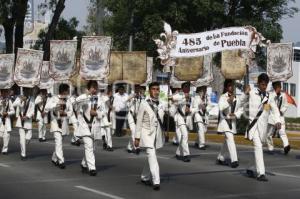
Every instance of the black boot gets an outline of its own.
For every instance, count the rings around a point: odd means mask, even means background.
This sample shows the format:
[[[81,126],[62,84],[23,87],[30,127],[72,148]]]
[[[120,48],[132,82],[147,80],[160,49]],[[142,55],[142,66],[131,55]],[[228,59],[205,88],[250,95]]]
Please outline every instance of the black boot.
[[[284,148],[284,154],[287,155],[291,149],[290,145],[289,145],[285,147]]]

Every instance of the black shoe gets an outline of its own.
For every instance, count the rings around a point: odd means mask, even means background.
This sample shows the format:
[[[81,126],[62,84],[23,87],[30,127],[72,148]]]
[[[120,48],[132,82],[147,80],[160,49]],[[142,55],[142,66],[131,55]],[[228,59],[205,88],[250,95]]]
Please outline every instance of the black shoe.
[[[52,159],[51,163],[52,162],[54,166],[58,166],[59,165],[58,161],[53,161]]]
[[[25,156],[21,156],[21,160],[24,161],[28,160],[27,159],[27,157]]]
[[[65,167],[66,167],[64,163],[59,163],[58,166],[60,169],[65,169]]]
[[[175,146],[178,146],[180,144],[176,142],[171,143]]]
[[[195,143],[194,146],[195,148],[199,148],[199,144],[197,143]]]
[[[197,148],[200,150],[206,150],[206,146],[202,146],[202,147]]]
[[[89,173],[90,176],[96,176],[97,175],[97,171],[95,170],[90,170]]]
[[[178,160],[182,160],[183,159],[182,156],[177,155],[174,157]]]
[[[217,165],[227,166],[228,164],[227,165],[226,161],[223,161],[219,159],[217,159],[216,162]]]
[[[106,143],[103,143],[103,148],[105,151],[108,147]]]
[[[258,181],[267,182],[268,180],[265,175],[261,175],[257,177],[257,179]]]
[[[284,154],[287,155],[291,149],[290,145],[289,145],[285,147],[284,148]]]
[[[2,152],[3,155],[8,155],[8,152]]]
[[[106,150],[106,151],[113,152],[115,150],[111,147],[107,147]]]
[[[137,155],[141,154],[140,153],[140,148],[139,148],[135,149],[136,156]]]
[[[246,172],[247,176],[251,178],[255,178],[255,174],[254,171],[253,171],[249,169],[247,169]]]
[[[128,154],[129,153],[133,153],[133,150],[131,150],[127,149]]]
[[[84,173],[88,173],[88,168],[83,166],[84,165],[80,165],[81,167],[81,172]]]
[[[235,161],[231,163],[231,168],[237,168],[239,166],[239,162],[237,161]]]
[[[154,186],[153,184],[153,190],[158,191],[160,190],[160,185],[159,184],[155,184]]]
[[[191,160],[189,156],[184,156],[183,158],[183,162],[190,162]]]
[[[150,180],[141,180],[141,184],[142,183],[147,186],[151,186],[152,184]]]
[[[39,142],[43,142],[43,139],[41,138],[39,138]]]
[[[48,139],[44,138],[43,137],[42,142],[46,142],[47,140]]]
[[[78,140],[74,142],[71,142],[71,145],[78,146],[82,145],[81,144],[80,140]]]

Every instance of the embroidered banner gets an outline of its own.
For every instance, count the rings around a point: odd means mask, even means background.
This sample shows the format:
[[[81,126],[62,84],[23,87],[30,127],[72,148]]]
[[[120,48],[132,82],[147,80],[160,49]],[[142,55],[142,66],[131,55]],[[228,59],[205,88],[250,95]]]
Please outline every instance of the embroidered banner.
[[[109,74],[110,49],[111,47],[112,41],[111,37],[99,36],[94,36],[92,37],[83,37],[82,39],[80,65],[81,63],[80,72],[80,76],[85,79],[88,80],[102,80],[106,78]]]
[[[14,70],[14,61],[15,55],[13,54],[0,54],[0,89],[9,89],[14,84],[13,80]]]
[[[221,72],[223,76],[227,79],[241,80],[244,76],[246,73],[246,59],[242,57],[241,52],[242,54],[241,50],[232,50],[230,51],[223,51],[222,53],[221,68]]]
[[[75,59],[77,48],[77,40],[51,40],[50,43],[50,68],[49,73],[52,78],[57,81],[60,81],[69,80],[77,71],[76,59]]]
[[[40,82],[38,87],[41,89],[48,89],[53,87],[54,83],[54,79],[52,77],[51,78],[49,74],[50,62],[48,61],[43,61],[42,70],[41,68],[41,73]]]
[[[273,43],[268,46],[267,51],[267,72],[269,76],[271,81],[286,81],[291,77],[293,76],[292,66],[293,54],[293,47],[292,43]]]
[[[38,85],[40,80],[40,72],[43,60],[43,51],[40,51],[28,49],[18,48],[16,63],[14,75],[14,80],[17,85],[21,87],[27,87],[31,88]]]

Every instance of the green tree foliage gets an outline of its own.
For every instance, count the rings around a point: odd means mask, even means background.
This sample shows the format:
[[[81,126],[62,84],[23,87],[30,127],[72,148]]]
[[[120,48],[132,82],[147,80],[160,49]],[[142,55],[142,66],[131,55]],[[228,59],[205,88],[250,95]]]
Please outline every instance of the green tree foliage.
[[[84,33],[83,31],[78,31],[77,29],[79,22],[74,16],[73,18],[69,19],[69,21],[63,18],[60,19],[53,33],[53,35],[52,39],[55,40],[71,40],[75,37],[77,37],[78,40],[81,41],[81,37],[85,34]],[[47,30],[42,30],[39,34],[38,36],[39,38],[38,42],[35,44],[34,49],[41,49],[43,44],[45,41],[46,34]],[[78,45],[79,49],[80,47],[80,42]]]
[[[127,50],[128,46],[129,35],[133,34],[133,50],[147,50],[150,56],[155,56],[155,45],[151,38],[158,37],[163,30],[162,20],[171,24],[172,28],[177,30],[182,33],[190,33],[201,32],[225,27],[234,26],[252,25],[267,38],[276,43],[282,39],[282,29],[279,21],[284,17],[291,17],[299,10],[291,5],[295,0],[201,0],[102,0],[103,5],[106,9],[106,13],[104,21],[104,31],[106,35],[112,35],[114,39],[114,48],[118,50]],[[95,25],[95,15],[91,11],[88,22],[90,28]],[[90,11],[96,8],[96,0],[91,0]],[[133,15],[133,24],[130,20]]]
[[[23,47],[23,41],[24,25],[24,21],[27,8],[27,4],[28,0],[1,0],[0,7],[0,24],[2,24],[4,28],[5,32],[6,49],[6,53],[12,53],[13,51],[13,42],[15,39],[15,44],[14,46],[15,50],[15,54],[18,47],[19,48]],[[15,35],[14,32],[14,28],[15,30]]]

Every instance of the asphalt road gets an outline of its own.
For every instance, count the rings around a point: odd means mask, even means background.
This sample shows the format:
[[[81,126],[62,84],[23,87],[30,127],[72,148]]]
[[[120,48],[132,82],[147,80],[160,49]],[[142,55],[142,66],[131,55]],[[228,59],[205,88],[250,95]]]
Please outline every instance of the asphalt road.
[[[18,132],[14,131],[11,137],[8,156],[0,155],[0,199],[37,198],[49,199],[72,198],[88,199],[97,198],[127,199],[142,198],[170,198],[174,199],[185,198],[253,198],[299,198],[300,192],[300,151],[293,150],[287,157],[278,149],[274,155],[264,154],[269,182],[260,182],[245,175],[245,168],[254,163],[252,147],[239,146],[238,151],[240,162],[240,167],[233,169],[229,167],[216,165],[215,160],[221,144],[209,143],[209,148],[204,151],[195,149],[190,145],[192,159],[191,163],[185,163],[174,158],[176,147],[169,143],[162,149],[158,151],[158,158],[161,174],[161,191],[155,191],[141,183],[139,177],[146,159],[144,153],[137,155],[127,153],[125,149],[129,137],[113,138],[115,152],[102,151],[101,145],[97,145],[96,154],[96,160],[98,175],[94,177],[81,173],[80,164],[83,153],[83,147],[70,146],[70,137],[64,138],[64,154],[66,161],[66,170],[61,170],[51,164],[51,157],[54,147],[54,142],[50,134],[47,142],[41,143],[34,137],[27,149],[28,153],[28,161],[20,161],[18,138]],[[34,131],[35,136],[38,132]]]

